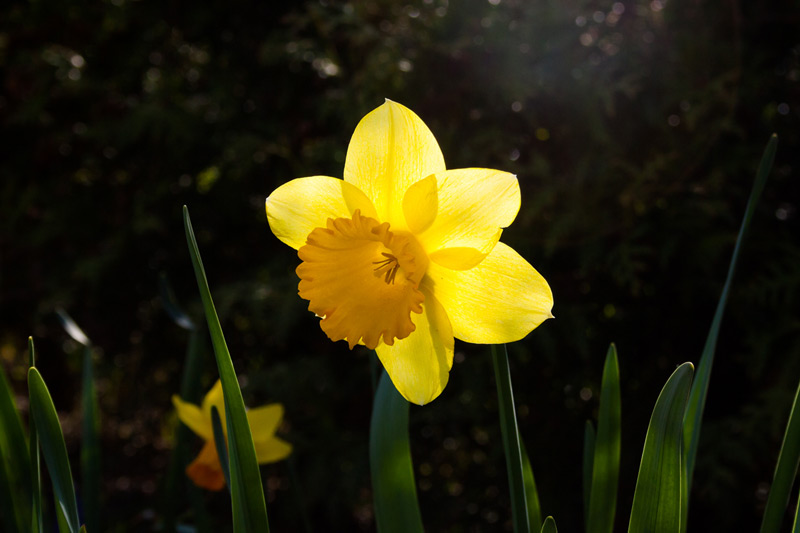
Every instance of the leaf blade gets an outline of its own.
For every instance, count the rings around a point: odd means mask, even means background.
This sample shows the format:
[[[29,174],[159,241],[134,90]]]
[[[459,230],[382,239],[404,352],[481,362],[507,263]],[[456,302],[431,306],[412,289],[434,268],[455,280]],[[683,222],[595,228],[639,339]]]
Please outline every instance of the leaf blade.
[[[43,533],[44,529],[42,509],[41,480],[41,467],[39,445],[39,439],[34,418],[30,415],[29,420],[29,453],[31,468],[32,502],[31,523],[31,533]],[[29,367],[35,367],[36,359],[33,338],[29,336],[28,340],[29,350]]]
[[[491,349],[497,387],[500,424],[508,474],[512,509],[512,520],[515,533],[530,533],[530,528],[520,447],[519,432],[516,417],[507,351],[505,345],[502,346],[502,354],[496,345],[492,345]]]
[[[377,528],[380,533],[422,533],[423,527],[417,497],[408,431],[409,411],[409,404],[396,390],[385,370],[379,381],[374,401],[370,425],[370,468],[373,490],[373,498]]]
[[[86,526],[91,531],[101,531],[100,520],[100,487],[101,475],[99,433],[100,417],[94,378],[93,349],[89,346],[84,347],[82,378],[82,407],[83,411],[82,424],[81,465],[82,499]]]
[[[80,524],[70,465],[61,427],[53,401],[48,389],[42,377],[37,368],[31,367],[28,374],[31,413],[34,418],[39,435],[42,451],[52,483],[58,509],[62,516],[64,524],[71,533],[78,533],[80,529]]]
[[[9,502],[3,506],[10,505],[11,512],[3,512],[8,528],[14,527],[14,531],[23,529],[23,524],[27,524],[30,508],[29,494],[31,493],[30,460],[29,451],[21,419],[17,410],[13,392],[1,364],[0,367],[0,460],[5,464],[0,482],[3,499]]]
[[[525,446],[520,436],[519,438],[522,460],[523,477],[527,507],[529,523],[533,531],[540,530],[542,523],[541,510],[538,492],[532,467]]]
[[[682,479],[685,474],[683,459],[683,423],[689,391],[691,386],[693,367],[690,363],[684,363],[677,368],[670,377],[660,393],[655,405],[648,428],[640,464],[628,528],[629,533],[639,533],[644,531],[656,533],[672,533],[680,531],[683,501],[682,489],[684,485]]]
[[[786,508],[788,504],[793,483],[797,473],[800,460],[800,407],[797,402],[800,397],[800,385],[799,383],[794,399],[777,463],[763,516],[760,533],[777,533],[781,527]]]
[[[608,350],[603,373],[599,408],[598,427],[594,449],[594,457],[592,463],[592,478],[587,531],[594,533],[611,533],[613,529],[617,500],[621,435],[621,404],[618,359],[615,345],[611,344]]]
[[[772,167],[777,147],[778,136],[774,133],[768,142],[759,165],[734,248],[727,275],[695,376],[690,395],[684,426],[686,477],[687,492],[684,504],[688,506],[688,490],[690,490],[695,465],[703,414],[710,380],[710,375],[722,320],[744,236],[748,228]]]
[[[216,406],[212,406],[211,411],[213,433],[215,446],[226,483],[229,491],[231,482],[230,477],[229,461],[226,442],[220,415]]]
[[[558,532],[555,521],[552,516],[548,516],[545,520],[541,528],[541,533],[556,533]]]
[[[244,403],[236,374],[213,302],[189,215],[187,207],[183,206],[183,218],[187,242],[211,337],[224,396],[228,442],[228,451],[230,462],[231,492],[234,531],[269,531],[268,519],[262,483],[252,436],[246,415]]]

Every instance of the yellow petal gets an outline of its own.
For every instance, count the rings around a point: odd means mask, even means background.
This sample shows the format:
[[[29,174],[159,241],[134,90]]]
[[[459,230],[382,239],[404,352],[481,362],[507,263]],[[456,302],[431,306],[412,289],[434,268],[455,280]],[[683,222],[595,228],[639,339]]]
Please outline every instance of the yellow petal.
[[[254,441],[263,440],[267,440],[273,436],[283,417],[284,409],[281,404],[271,404],[246,411],[248,421]]]
[[[415,183],[408,188],[403,198],[403,211],[408,228],[412,233],[417,234],[422,232],[429,227],[436,217],[438,210],[438,184],[435,175],[431,175]]]
[[[178,418],[196,434],[207,440],[213,439],[213,431],[210,418],[206,418],[200,408],[193,404],[184,401],[177,395],[172,395],[172,402],[177,412]]]
[[[460,247],[454,248],[445,248],[437,250],[429,255],[429,259],[444,267],[454,270],[468,270],[478,265],[489,253],[482,253],[473,248]],[[501,232],[498,231],[497,241]]]
[[[226,482],[220,464],[214,441],[212,440],[206,442],[200,453],[186,469],[187,476],[198,486],[204,489],[218,491],[224,489]]]
[[[501,230],[512,223],[520,208],[520,192],[518,182],[515,176],[509,173],[491,169],[469,168],[444,171],[436,175],[438,192],[436,217],[426,230],[416,235],[420,243],[429,254],[443,248],[472,248],[483,254],[488,254],[499,239]]]
[[[255,440],[254,442],[258,463],[262,464],[274,462],[284,459],[292,452],[292,446],[288,443],[277,437],[273,437],[265,441],[261,441]]]
[[[281,241],[295,249],[304,245],[308,235],[314,228],[325,227],[327,218],[350,217],[358,208],[363,215],[376,218],[375,209],[367,197],[356,187],[340,179],[324,176],[313,176],[293,180],[279,187],[266,199],[266,213],[271,230]]]
[[[552,317],[553,296],[549,286],[544,278],[524,259],[512,249],[501,242],[497,244],[489,255],[477,266],[469,270],[457,271],[445,268],[431,261],[422,286],[434,293],[444,307],[451,322],[455,338],[474,343],[506,343],[521,339],[545,320]]]
[[[413,317],[416,329],[408,338],[395,341],[392,346],[381,344],[375,350],[396,388],[407,401],[423,406],[439,396],[447,383],[449,376],[449,371],[452,366],[454,342],[450,322],[442,306],[431,293],[423,291],[425,298],[422,315]]]
[[[219,378],[205,396],[202,402],[202,409],[206,416],[210,418],[211,407],[214,406],[220,411],[220,416],[224,418],[224,396],[221,381]]]
[[[432,133],[417,115],[407,108],[397,103],[387,100],[384,104],[365,116],[357,126],[349,144],[345,163],[344,180],[356,186],[367,195],[377,210],[377,219],[383,222],[389,222],[395,230],[406,229],[402,208],[402,203],[406,190],[414,183],[432,174],[446,170],[443,155]],[[363,210],[364,215],[371,216]]]

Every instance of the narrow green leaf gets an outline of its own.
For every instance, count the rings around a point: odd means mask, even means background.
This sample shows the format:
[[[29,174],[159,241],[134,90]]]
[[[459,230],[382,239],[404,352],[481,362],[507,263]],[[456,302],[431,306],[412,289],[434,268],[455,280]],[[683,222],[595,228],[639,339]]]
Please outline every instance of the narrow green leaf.
[[[38,370],[33,366],[28,373],[28,381],[30,400],[30,409],[39,433],[41,447],[52,483],[58,511],[62,514],[64,525],[70,533],[79,533],[80,525],[70,465],[61,427],[53,401],[47,387]]]
[[[31,510],[30,503],[31,486],[30,467],[30,455],[22,423],[16,405],[13,392],[8,382],[2,365],[0,365],[0,460],[5,463],[3,486],[1,489],[12,504],[8,508],[4,502],[4,512],[5,520],[14,521],[16,525],[12,531],[27,529]]]
[[[92,344],[89,338],[64,309],[57,308],[56,312],[64,329],[71,338],[84,346],[84,351],[82,365],[82,395],[81,400],[83,416],[82,421],[81,470],[82,505],[89,530],[96,531],[100,530],[99,516],[100,510],[100,480],[99,410],[94,379],[94,372]]]
[[[181,489],[186,483],[189,499],[197,521],[197,528],[200,533],[211,533],[211,523],[205,505],[205,500],[199,488],[187,479],[185,470],[189,462],[189,442],[193,434],[185,424],[176,424],[174,432],[174,445],[171,455],[164,488],[163,509],[165,531],[174,531],[176,527],[175,519],[180,503],[180,498],[183,493]],[[187,349],[184,362],[180,390],[180,397],[186,401],[197,404],[201,402],[202,391],[200,385],[200,378],[203,367],[202,350],[200,349],[201,335],[199,328],[189,330]],[[179,310],[177,305],[173,300],[172,305]]]
[[[599,405],[598,428],[595,443],[587,531],[594,533],[611,533],[613,529],[617,499],[620,453],[621,427],[621,405],[618,360],[615,345],[611,344],[608,351],[604,367]]]
[[[211,410],[213,434],[216,448],[220,464],[229,490],[230,490],[230,475],[229,462],[227,450],[227,446],[220,416],[216,406],[212,406]]]
[[[691,485],[696,458],[703,415],[718,336],[732,281],[744,236],[748,228],[774,162],[778,138],[773,133],[766,147],[759,165],[753,187],[749,197],[744,216],[734,248],[727,275],[697,370],[688,405],[684,427],[686,473],[687,477],[687,489],[691,489]],[[688,504],[688,490],[684,504]]]
[[[800,533],[800,495],[798,495],[798,505],[797,503],[795,514],[794,521],[792,529],[792,533]]]
[[[93,349],[89,346],[85,346],[83,358],[82,387],[82,408],[83,412],[82,425],[81,470],[82,501],[86,526],[92,531],[101,531],[100,520],[100,486],[101,478],[99,432],[100,417],[94,378]]]
[[[538,496],[538,491],[536,485],[532,467],[524,443],[519,436],[522,459],[523,478],[527,503],[528,517],[530,526],[533,532],[540,529],[542,524],[541,508]]]
[[[409,404],[397,391],[385,371],[380,379],[374,400],[370,426],[370,467],[373,492],[373,499],[377,528],[380,533],[415,533],[423,531],[421,515],[418,504],[408,431],[409,419]]]
[[[524,479],[522,469],[522,460],[520,448],[519,434],[516,417],[507,351],[505,345],[502,346],[502,354],[497,345],[492,345],[491,349],[494,366],[498,398],[498,405],[501,431],[508,473],[512,508],[512,519],[515,533],[530,533],[530,528]]]
[[[681,464],[683,471],[680,480],[681,500],[680,533],[686,533],[687,529],[688,515],[688,477],[686,474],[686,466],[685,461]],[[685,448],[685,441],[683,445]]]
[[[583,497],[585,529],[587,533],[591,533],[589,526],[589,508],[591,497],[592,474],[593,470],[594,454],[594,450],[596,438],[594,427],[591,421],[587,420],[585,425],[583,455]]]
[[[174,445],[171,455],[164,488],[163,509],[165,531],[174,531],[176,527],[175,519],[180,503],[180,496],[184,493],[179,489],[186,484],[190,502],[196,518],[197,528],[200,533],[211,533],[211,523],[205,505],[205,500],[200,489],[189,480],[185,474],[185,470],[189,462],[190,450],[188,445],[193,434],[185,424],[176,424],[174,435]],[[186,401],[200,405],[202,393],[200,385],[200,377],[203,369],[200,345],[201,339],[200,329],[189,330],[187,350],[184,363],[180,391],[180,397]]]
[[[682,502],[682,478],[685,474],[683,462],[683,423],[687,401],[692,379],[693,367],[691,363],[684,363],[677,368],[666,383],[657,400],[652,414],[647,432],[636,485],[628,529],[629,533],[677,533],[681,530]]]
[[[29,419],[29,454],[31,466],[32,501],[31,524],[31,533],[43,533],[44,529],[42,510],[41,481],[41,469],[39,445],[39,440],[35,422],[32,416]],[[29,367],[35,367],[36,362],[34,344],[32,337],[28,337],[29,353]]]
[[[56,505],[56,520],[59,532],[70,532],[71,530],[70,526],[66,517],[64,514],[63,510],[60,506]]]
[[[541,533],[557,533],[556,523],[552,516],[548,516],[545,520],[541,528]]]
[[[0,522],[3,526],[5,531],[12,533],[16,533],[22,531],[21,526],[18,521],[20,517],[16,511],[15,492],[15,488],[9,477],[7,470],[8,462],[0,457]]]
[[[224,396],[230,462],[231,492],[233,516],[233,527],[235,532],[269,532],[269,527],[262,483],[252,436],[246,414],[242,395],[231,358],[213,302],[187,208],[183,206],[183,215],[186,237],[213,345]]]
[[[164,488],[163,509],[165,531],[173,531],[181,526],[176,525],[175,518],[180,505],[181,488],[186,484],[189,500],[195,515],[196,529],[201,533],[211,533],[211,520],[206,509],[204,496],[199,488],[188,480],[184,472],[189,462],[189,440],[193,434],[185,424],[176,424],[173,438],[175,443],[171,455]],[[166,276],[162,273],[159,280],[159,290],[162,302],[168,314],[179,327],[186,329],[189,333],[180,389],[180,398],[199,405],[202,394],[200,381],[203,365],[200,328],[182,309],[177,301]]]
[[[787,426],[766,505],[760,531],[764,533],[776,533],[780,531],[785,511],[789,501],[791,489],[796,476],[800,459],[800,408],[797,401],[800,396],[800,386],[799,384],[792,406]]]

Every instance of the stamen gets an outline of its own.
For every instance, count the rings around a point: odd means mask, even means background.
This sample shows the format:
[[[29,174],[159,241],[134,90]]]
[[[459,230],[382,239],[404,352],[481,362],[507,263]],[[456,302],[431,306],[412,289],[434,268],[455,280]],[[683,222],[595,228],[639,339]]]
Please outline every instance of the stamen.
[[[381,255],[387,258],[380,261],[373,261],[373,264],[378,265],[374,269],[376,277],[380,277],[382,271],[385,271],[384,280],[386,284],[393,284],[395,279],[396,274],[399,268],[399,264],[396,257],[391,254],[383,252]]]

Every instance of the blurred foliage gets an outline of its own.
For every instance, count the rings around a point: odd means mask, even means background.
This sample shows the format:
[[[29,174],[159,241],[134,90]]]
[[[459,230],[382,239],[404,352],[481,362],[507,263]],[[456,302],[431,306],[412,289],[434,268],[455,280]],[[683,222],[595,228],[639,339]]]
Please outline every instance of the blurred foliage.
[[[517,173],[523,193],[522,211],[503,237],[551,282],[557,318],[509,348],[520,424],[539,486],[543,513],[555,516],[564,531],[580,529],[582,436],[584,421],[596,412],[603,357],[610,340],[619,347],[623,414],[618,527],[628,516],[646,425],[658,392],[675,365],[700,356],[760,154],[772,131],[781,137],[775,167],[745,244],[718,348],[691,500],[690,529],[723,531],[757,528],[800,369],[800,230],[797,217],[800,140],[800,13],[796,2],[534,1],[515,0],[316,2],[211,2],[187,6],[176,2],[8,0],[0,20],[0,253],[0,355],[21,395],[24,390],[26,336],[34,334],[40,364],[62,418],[71,455],[78,456],[80,348],[60,329],[53,309],[64,307],[95,342],[103,453],[106,531],[158,526],[157,497],[165,474],[174,419],[168,398],[178,390],[187,335],[172,323],[158,300],[158,273],[166,271],[194,320],[202,316],[180,219],[180,205],[189,204],[212,290],[248,405],[278,401],[287,406],[283,435],[295,446],[294,475],[284,462],[263,467],[271,523],[276,531],[300,530],[305,508],[315,530],[372,531],[367,442],[372,390],[367,352],[329,343],[296,293],[296,254],[269,233],[263,200],[277,186],[295,177],[318,174],[341,176],[349,136],[360,118],[388,97],[413,109],[433,129],[450,168],[481,165]],[[432,532],[509,529],[510,511],[488,348],[459,343],[450,383],[442,396],[429,406],[411,409],[411,436],[424,523]],[[228,524],[230,511],[225,497],[206,495],[217,521]],[[204,388],[215,380],[213,360],[208,349]]]

